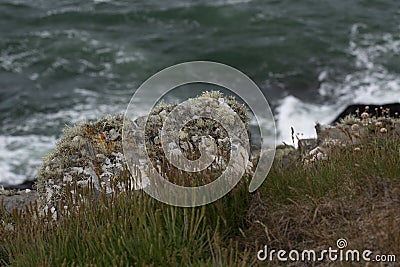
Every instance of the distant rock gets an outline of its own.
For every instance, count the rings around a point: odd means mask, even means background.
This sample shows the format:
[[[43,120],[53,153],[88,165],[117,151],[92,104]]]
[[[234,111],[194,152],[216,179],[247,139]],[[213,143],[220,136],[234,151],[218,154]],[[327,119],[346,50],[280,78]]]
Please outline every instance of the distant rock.
[[[32,190],[35,182],[35,180],[27,180],[21,184],[11,185],[3,185],[4,189],[9,190],[25,190],[27,189]]]
[[[8,212],[11,213],[14,208],[18,209],[19,210],[23,210],[32,203],[32,204],[38,199],[38,195],[37,191],[28,189],[28,190],[17,191],[13,190],[0,190],[0,204],[4,205],[4,209]]]
[[[387,104],[380,105],[366,104],[353,104],[348,106],[333,120],[331,124],[337,124],[347,116],[350,115],[359,115],[366,111],[366,112],[370,113],[371,116],[373,116],[377,117],[382,116],[382,112],[386,115],[390,117],[397,117],[400,113],[400,103],[391,103]]]

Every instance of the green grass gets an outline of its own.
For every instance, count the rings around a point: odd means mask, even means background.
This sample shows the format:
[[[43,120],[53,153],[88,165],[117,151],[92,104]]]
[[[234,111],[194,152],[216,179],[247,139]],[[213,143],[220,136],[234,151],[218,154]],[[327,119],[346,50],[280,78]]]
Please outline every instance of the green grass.
[[[239,255],[233,243],[225,247],[219,243],[228,239],[236,234],[235,230],[244,225],[244,214],[249,204],[250,195],[245,194],[246,187],[243,182],[239,187],[222,199],[210,205],[196,208],[181,208],[169,206],[157,201],[140,191],[133,191],[117,194],[107,198],[103,193],[98,197],[91,195],[90,188],[86,193],[92,200],[85,204],[80,202],[81,209],[70,208],[60,215],[58,221],[52,221],[50,217],[39,218],[36,207],[31,207],[27,214],[16,213],[8,220],[14,224],[15,230],[10,232],[4,229],[0,230],[3,242],[0,251],[2,258],[2,263],[18,266],[82,266],[86,265],[101,266],[124,266],[129,265],[138,266],[181,266],[182,264],[196,266],[207,266],[211,264],[222,262],[233,265],[240,261],[244,254]]]
[[[103,193],[96,197],[89,189],[86,193],[92,200],[78,209],[70,208],[56,221],[46,217],[39,217],[36,206],[30,207],[27,213],[15,212],[10,216],[1,210],[0,217],[7,223],[13,223],[14,231],[8,230],[0,223],[0,261],[2,265],[21,266],[229,266],[266,264],[257,262],[256,251],[266,244],[274,248],[308,249],[333,246],[338,238],[346,237],[352,247],[369,248],[382,253],[395,253],[400,251],[400,147],[397,138],[384,138],[362,146],[358,152],[351,147],[334,149],[327,160],[308,165],[298,162],[285,168],[274,166],[260,190],[253,194],[247,193],[247,182],[242,182],[224,198],[203,207],[191,208],[172,207],[158,202],[142,192],[127,192],[107,197]]]

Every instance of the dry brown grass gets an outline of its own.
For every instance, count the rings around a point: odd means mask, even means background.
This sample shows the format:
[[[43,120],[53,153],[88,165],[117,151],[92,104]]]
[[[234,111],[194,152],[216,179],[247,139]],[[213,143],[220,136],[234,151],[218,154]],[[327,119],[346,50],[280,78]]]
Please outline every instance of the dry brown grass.
[[[262,190],[254,195],[247,216],[248,227],[238,239],[241,247],[250,249],[254,255],[267,244],[269,249],[299,250],[298,251],[313,249],[319,251],[329,247],[336,248],[336,241],[341,238],[345,238],[348,242],[348,249],[371,250],[375,254],[396,254],[399,258],[400,246],[400,181],[398,176],[385,178],[377,176],[372,172],[370,176],[365,171],[368,167],[355,170],[348,169],[348,173],[340,170],[341,166],[338,164],[337,171],[344,174],[340,177],[335,177],[335,173],[331,173],[331,178],[339,183],[339,188],[325,189],[321,187],[321,192],[315,194],[315,188],[305,182],[302,187],[293,185],[298,181],[289,180],[277,182],[274,179],[282,179],[283,176],[273,177],[278,174],[273,172],[269,185],[277,188],[266,190]],[[315,263],[293,262],[291,266],[325,266],[330,264],[334,266],[340,266],[340,263],[319,262]],[[274,192],[279,186],[283,193],[287,189],[287,195],[282,197],[278,203]],[[347,263],[342,266],[362,266],[366,263]],[[275,259],[272,265],[288,265],[279,262]],[[283,171],[282,175],[286,177],[290,171]],[[265,266],[265,261],[256,263]],[[267,180],[265,187],[269,186]],[[327,168],[329,164],[321,168]],[[396,266],[393,262],[391,266]]]

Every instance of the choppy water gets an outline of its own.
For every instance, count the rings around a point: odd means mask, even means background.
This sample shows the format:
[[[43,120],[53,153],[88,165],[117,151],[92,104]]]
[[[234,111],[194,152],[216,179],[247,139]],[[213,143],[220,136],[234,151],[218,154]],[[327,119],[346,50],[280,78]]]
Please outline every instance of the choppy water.
[[[400,2],[396,0],[329,1],[325,0],[302,1],[282,0],[226,0],[186,1],[127,0],[103,1],[0,0],[0,184],[14,184],[33,178],[42,156],[53,147],[64,125],[110,113],[124,112],[132,93],[146,78],[167,66],[190,60],[212,60],[233,66],[249,75],[262,89],[272,106],[277,120],[280,141],[285,140],[290,143],[290,125],[306,136],[314,136],[313,125],[315,121],[329,122],[350,102],[380,103],[400,101]]]

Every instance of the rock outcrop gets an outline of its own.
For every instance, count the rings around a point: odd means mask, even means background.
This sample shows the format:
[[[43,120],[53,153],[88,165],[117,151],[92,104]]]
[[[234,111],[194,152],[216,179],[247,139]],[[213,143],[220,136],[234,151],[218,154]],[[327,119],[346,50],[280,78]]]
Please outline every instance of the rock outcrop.
[[[356,149],[360,149],[360,146],[376,140],[387,138],[397,139],[400,138],[400,120],[397,118],[393,118],[386,115],[376,117],[369,113],[367,108],[359,117],[349,115],[333,126],[329,125],[322,125],[317,123],[316,128],[317,135],[316,146],[304,155],[305,162],[311,162],[316,160],[325,159],[329,156],[330,152],[334,147],[343,146],[352,146]]]
[[[386,116],[394,118],[397,117],[400,113],[400,103],[390,103],[388,104],[379,105],[367,104],[353,104],[348,106],[333,120],[331,124],[333,125],[339,123],[349,115],[358,116],[367,108],[367,112],[372,116],[370,117],[377,117]]]

